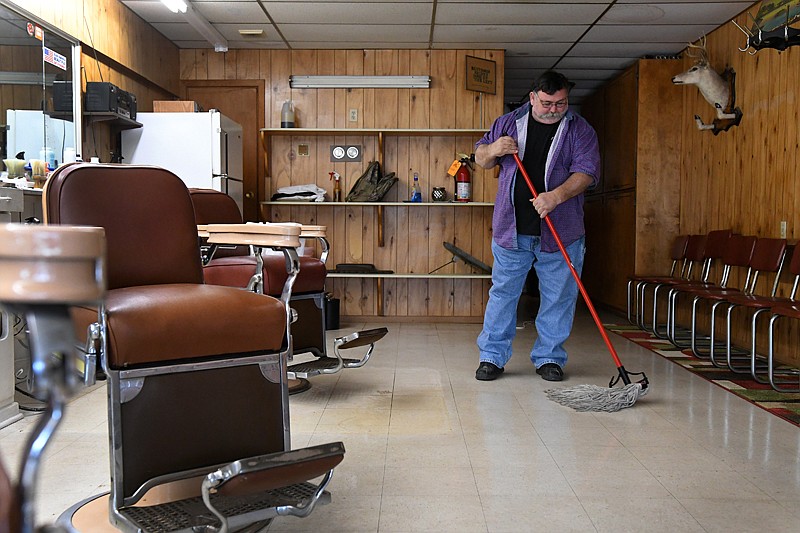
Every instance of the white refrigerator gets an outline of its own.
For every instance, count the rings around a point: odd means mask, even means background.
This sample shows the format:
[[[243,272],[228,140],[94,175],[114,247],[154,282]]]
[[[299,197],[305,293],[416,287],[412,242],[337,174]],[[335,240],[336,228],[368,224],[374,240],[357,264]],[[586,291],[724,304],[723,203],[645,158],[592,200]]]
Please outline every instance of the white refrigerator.
[[[234,198],[242,212],[243,192],[243,151],[241,126],[215,109],[207,112],[166,112],[138,113],[136,119],[143,127],[122,131],[122,149],[123,163],[155,165],[168,169],[181,178],[188,187],[214,189],[224,192]]]

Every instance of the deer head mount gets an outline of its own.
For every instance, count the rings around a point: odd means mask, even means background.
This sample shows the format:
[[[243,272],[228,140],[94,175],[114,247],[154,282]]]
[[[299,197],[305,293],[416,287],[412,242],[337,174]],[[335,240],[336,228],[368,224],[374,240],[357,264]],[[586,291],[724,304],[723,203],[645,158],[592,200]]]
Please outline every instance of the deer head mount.
[[[710,123],[704,123],[698,114],[694,116],[699,130],[712,130],[715,136],[721,131],[725,131],[740,123],[742,116],[741,110],[735,106],[735,71],[731,68],[726,68],[721,75],[711,68],[706,48],[705,36],[699,45],[688,44],[687,55],[696,59],[694,65],[688,70],[673,77],[672,82],[677,85],[696,85],[707,102],[716,109],[716,118]]]

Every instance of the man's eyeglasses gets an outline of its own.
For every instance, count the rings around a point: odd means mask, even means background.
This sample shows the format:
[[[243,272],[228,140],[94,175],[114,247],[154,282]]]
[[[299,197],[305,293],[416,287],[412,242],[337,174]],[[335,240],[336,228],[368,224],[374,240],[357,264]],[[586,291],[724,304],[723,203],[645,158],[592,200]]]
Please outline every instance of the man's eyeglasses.
[[[545,101],[541,100],[537,93],[533,92],[534,95],[544,109],[548,109],[554,108],[561,109],[565,108],[568,104],[568,99],[564,99],[557,101]]]

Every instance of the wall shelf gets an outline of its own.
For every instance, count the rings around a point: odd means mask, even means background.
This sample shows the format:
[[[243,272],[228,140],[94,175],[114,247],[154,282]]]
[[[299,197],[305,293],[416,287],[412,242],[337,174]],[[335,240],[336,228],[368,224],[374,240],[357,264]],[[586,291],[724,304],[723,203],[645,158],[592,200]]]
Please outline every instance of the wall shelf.
[[[111,112],[84,112],[83,114],[87,119],[89,124],[96,122],[109,122],[111,126],[121,130],[124,129],[133,129],[142,127],[142,124],[134,120],[117,113]]]
[[[269,139],[273,136],[305,136],[309,137],[328,136],[377,136],[378,142],[378,158],[381,168],[384,168],[384,140],[386,136],[443,137],[481,137],[489,130],[483,129],[397,129],[389,128],[383,129],[367,128],[264,128],[260,130],[260,135],[265,154],[265,159],[264,163],[267,177],[269,174]]]
[[[376,156],[381,168],[385,168],[385,138],[390,137],[471,137],[477,140],[485,134],[488,129],[405,129],[383,128],[264,128],[259,132],[264,154],[265,176],[271,177],[270,166],[271,141],[273,137],[294,137],[293,143],[304,137],[377,137],[378,144]],[[321,208],[362,207],[376,207],[377,227],[377,243],[379,247],[384,247],[384,208],[420,207],[429,208],[492,208],[495,204],[491,202],[361,202],[337,202],[281,201],[264,201],[259,204],[268,210],[282,206],[297,206]],[[405,273],[340,273],[328,272],[327,278],[351,278],[374,279],[376,284],[376,299],[378,316],[384,316],[383,285],[385,279],[451,280],[455,279],[476,280],[490,280],[492,275],[460,273],[449,274]]]
[[[352,206],[377,207],[378,246],[383,247],[385,242],[384,237],[384,207],[388,206],[397,207],[493,207],[495,203],[485,202],[379,202],[319,202],[297,201],[265,201],[260,204],[264,206],[273,206],[286,205],[290,206],[323,207],[328,206],[333,207]]]

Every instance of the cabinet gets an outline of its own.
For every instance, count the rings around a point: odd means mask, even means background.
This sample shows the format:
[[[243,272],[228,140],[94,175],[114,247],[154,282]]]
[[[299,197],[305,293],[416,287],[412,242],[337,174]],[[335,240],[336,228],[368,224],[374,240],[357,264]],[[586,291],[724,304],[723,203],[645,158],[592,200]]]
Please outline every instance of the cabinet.
[[[681,97],[680,88],[671,84],[671,78],[682,70],[682,63],[677,60],[642,59],[587,99],[582,106],[582,113],[598,132],[603,166],[601,186],[586,198],[586,226],[587,252],[583,276],[587,289],[595,302],[622,312],[626,307],[626,285],[628,277],[635,273],[655,273],[663,271],[669,263],[669,244],[679,232],[682,106],[665,104]]]
[[[482,316],[490,277],[459,261],[453,262],[453,254],[444,249],[443,242],[451,242],[485,263],[491,264],[491,218],[496,183],[494,171],[476,170],[473,174],[473,202],[406,202],[409,176],[417,170],[423,179],[424,198],[429,198],[432,186],[445,186],[451,198],[455,183],[446,173],[457,152],[473,152],[475,143],[486,131],[475,129],[349,129],[267,128],[260,131],[265,156],[266,174],[276,188],[276,175],[282,173],[279,183],[297,185],[314,181],[295,168],[296,163],[322,176],[335,169],[343,177],[342,191],[345,195],[371,159],[379,161],[384,172],[395,171],[400,179],[382,202],[262,202],[263,218],[274,221],[291,220],[328,226],[328,238],[331,243],[331,267],[341,263],[372,263],[380,269],[391,270],[392,274],[329,274],[335,294],[346,295],[344,315],[451,316],[476,321]],[[361,163],[330,163],[328,145],[335,143],[362,144],[364,157]],[[428,167],[417,167],[413,153],[424,153]],[[307,147],[311,147],[309,161],[300,160]],[[276,138],[282,138],[278,150]],[[279,154],[287,149],[291,155]]]

